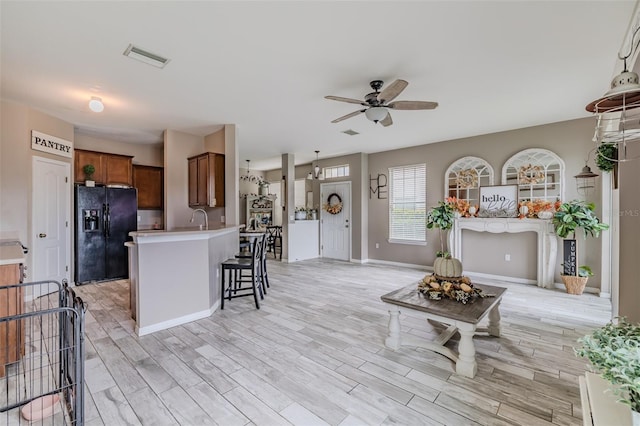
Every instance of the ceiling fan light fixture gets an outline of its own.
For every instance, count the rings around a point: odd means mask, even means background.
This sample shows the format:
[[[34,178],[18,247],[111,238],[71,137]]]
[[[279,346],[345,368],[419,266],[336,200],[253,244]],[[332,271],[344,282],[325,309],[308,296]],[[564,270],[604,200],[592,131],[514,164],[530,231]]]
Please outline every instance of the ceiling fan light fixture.
[[[94,112],[99,113],[103,111],[104,109],[104,105],[100,97],[92,96],[89,102],[89,109]]]
[[[365,115],[369,120],[374,122],[375,123],[376,123],[386,118],[388,114],[388,112],[387,108],[381,107],[370,107],[365,111]]]

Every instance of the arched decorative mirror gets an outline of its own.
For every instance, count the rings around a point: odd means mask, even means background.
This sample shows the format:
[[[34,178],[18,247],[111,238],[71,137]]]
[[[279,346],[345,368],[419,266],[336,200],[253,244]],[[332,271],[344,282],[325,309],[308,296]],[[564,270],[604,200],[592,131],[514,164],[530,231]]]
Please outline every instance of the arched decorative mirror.
[[[565,168],[564,161],[550,150],[534,148],[520,151],[507,160],[502,169],[502,185],[518,184],[518,202],[540,200],[553,202],[557,200],[562,200],[564,196],[564,172]]]
[[[445,174],[445,186],[444,191],[445,197],[455,197],[460,200],[468,201],[470,205],[479,205],[479,190],[480,186],[488,186],[493,185],[494,179],[494,172],[492,167],[484,160],[478,157],[468,156],[457,160],[449,166]]]

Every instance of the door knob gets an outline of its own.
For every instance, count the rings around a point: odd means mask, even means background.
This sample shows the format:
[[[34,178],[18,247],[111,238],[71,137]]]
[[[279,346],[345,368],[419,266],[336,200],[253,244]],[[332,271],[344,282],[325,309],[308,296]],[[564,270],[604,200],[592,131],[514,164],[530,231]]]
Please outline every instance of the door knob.
[[[41,233],[37,236],[40,238],[45,238],[47,236],[46,233]]]

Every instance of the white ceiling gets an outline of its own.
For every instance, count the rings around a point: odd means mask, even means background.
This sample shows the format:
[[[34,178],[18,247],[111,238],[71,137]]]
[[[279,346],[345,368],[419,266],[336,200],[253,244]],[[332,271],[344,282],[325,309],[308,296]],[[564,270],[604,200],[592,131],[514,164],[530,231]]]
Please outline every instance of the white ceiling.
[[[74,124],[79,132],[136,143],[159,142],[164,128],[205,135],[230,122],[238,126],[241,164],[249,158],[253,169],[279,168],[281,153],[294,153],[297,165],[313,160],[317,148],[321,158],[356,152],[369,153],[590,116],[584,105],[605,93],[616,66],[616,59],[636,1],[401,1],[176,2],[30,2],[1,1],[1,98],[20,102]],[[362,99],[370,91],[369,80],[382,79],[388,84],[399,77],[410,83],[396,100],[438,101],[439,108],[429,111],[392,111],[393,125],[386,128],[368,121],[363,114],[334,125],[329,121],[356,110],[359,106],[324,99],[325,94]],[[163,70],[122,56],[129,43],[172,59]],[[92,94],[102,97],[106,110],[99,114],[89,112],[87,104]],[[361,133],[355,137],[340,133],[349,128]]]

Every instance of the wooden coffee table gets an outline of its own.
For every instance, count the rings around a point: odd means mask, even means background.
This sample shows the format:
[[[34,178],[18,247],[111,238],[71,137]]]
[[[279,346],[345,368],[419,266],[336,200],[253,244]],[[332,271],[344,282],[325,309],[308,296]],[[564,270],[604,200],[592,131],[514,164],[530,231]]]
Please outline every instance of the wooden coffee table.
[[[402,345],[426,348],[447,357],[456,363],[456,373],[473,379],[477,371],[477,367],[473,337],[477,332],[485,332],[492,336],[500,337],[500,323],[499,304],[506,289],[487,285],[473,285],[496,297],[477,298],[472,302],[465,304],[449,299],[432,300],[418,291],[415,283],[381,296],[382,300],[389,309],[389,333],[384,345],[394,350],[399,349]],[[406,309],[423,313],[428,319],[449,325],[434,341],[429,341],[413,336],[401,334],[399,314]],[[458,348],[458,354],[443,345],[457,332],[461,333]],[[487,314],[489,318],[488,328],[481,328],[476,326]]]

